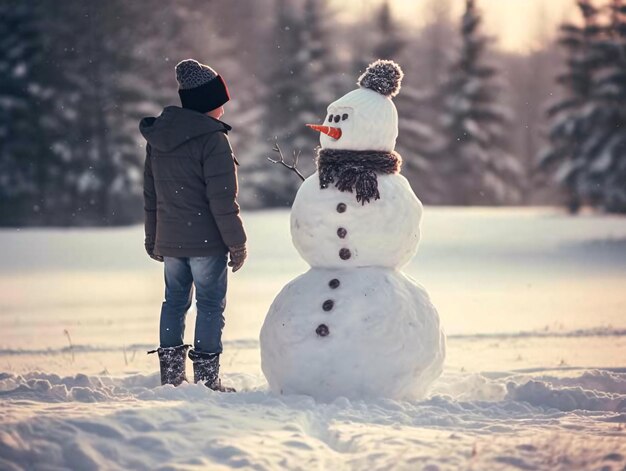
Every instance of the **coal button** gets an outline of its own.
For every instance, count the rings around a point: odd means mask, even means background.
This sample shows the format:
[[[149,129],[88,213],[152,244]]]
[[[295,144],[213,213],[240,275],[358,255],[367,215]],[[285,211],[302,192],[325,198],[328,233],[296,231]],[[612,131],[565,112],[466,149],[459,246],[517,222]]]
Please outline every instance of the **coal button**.
[[[337,206],[337,212],[342,213],[346,211],[347,207],[345,203],[339,203]]]
[[[339,257],[343,260],[347,260],[351,258],[351,252],[350,250],[346,248],[342,248],[339,252]]]
[[[331,300],[327,300],[323,303],[323,307],[322,305],[324,311],[329,311],[333,308],[334,304],[335,303]]]
[[[337,234],[339,238],[345,238],[347,234],[347,230],[345,228],[341,227],[337,229]]]
[[[339,287],[340,283],[341,282],[337,279],[332,279],[331,281],[330,279],[329,286],[330,288],[335,289]]]
[[[325,324],[321,324],[317,327],[316,332],[316,334],[322,337],[328,336],[329,334],[329,328]]]

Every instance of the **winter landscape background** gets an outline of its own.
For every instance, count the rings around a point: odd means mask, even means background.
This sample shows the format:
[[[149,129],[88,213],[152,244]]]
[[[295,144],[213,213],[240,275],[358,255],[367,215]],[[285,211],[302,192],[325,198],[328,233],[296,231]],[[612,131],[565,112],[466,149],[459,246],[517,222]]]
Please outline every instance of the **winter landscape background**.
[[[626,197],[626,6],[621,0],[391,0],[125,1],[49,0],[0,0],[0,323],[0,469],[16,469],[468,469],[623,470],[626,466]],[[271,301],[285,284],[308,268],[290,243],[288,210],[300,182],[293,174],[267,161],[276,138],[287,151],[301,149],[300,168],[312,174],[318,135],[303,126],[323,120],[327,104],[355,87],[356,77],[373,58],[397,59],[407,74],[395,102],[401,119],[397,150],[404,156],[403,173],[426,206],[420,249],[406,271],[429,291],[449,338],[445,371],[425,399],[316,402],[305,396],[272,396],[260,369],[258,333]],[[241,271],[230,277],[223,363],[224,382],[239,389],[237,395],[219,395],[200,385],[159,387],[157,359],[144,353],[155,346],[162,293],[162,266],[143,253],[142,169],[145,149],[137,128],[139,117],[158,114],[163,105],[178,103],[173,67],[188,56],[210,64],[225,77],[233,96],[223,120],[234,126],[231,136],[239,162],[242,214],[249,237],[249,259]]]
[[[373,58],[396,59],[406,72],[402,90],[395,100],[401,118],[397,149],[404,157],[404,173],[427,205],[568,205],[573,212],[586,205],[612,212],[626,212],[624,148],[626,8],[620,0],[493,1],[435,0],[385,2],[381,1],[273,0],[216,2],[183,0],[174,2],[112,0],[105,3],[67,0],[60,9],[50,0],[0,1],[0,124],[0,225],[105,226],[140,222],[144,143],[136,129],[139,117],[158,114],[164,105],[179,103],[173,68],[178,61],[191,56],[211,64],[226,78],[233,96],[223,119],[235,127],[231,135],[239,161],[242,208],[289,207],[299,180],[266,160],[276,139],[287,150],[301,150],[300,165],[305,176],[313,172],[318,135],[303,124],[323,122],[328,104],[355,87],[356,78]]]

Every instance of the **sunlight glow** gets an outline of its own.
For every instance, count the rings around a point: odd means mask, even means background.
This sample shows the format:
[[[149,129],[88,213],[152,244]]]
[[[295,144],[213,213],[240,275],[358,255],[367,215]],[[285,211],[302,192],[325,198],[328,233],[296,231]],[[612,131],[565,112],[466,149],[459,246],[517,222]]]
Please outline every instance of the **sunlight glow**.
[[[478,5],[484,13],[486,30],[496,38],[496,47],[511,52],[527,52],[553,37],[559,24],[573,14],[575,4],[574,0],[478,0]],[[434,3],[444,2],[447,0],[389,0],[394,16],[411,28],[418,28],[426,22],[425,17],[428,7]],[[331,0],[331,4],[339,16],[347,21],[358,20],[375,12],[383,0]],[[450,13],[453,19],[458,18],[463,10],[465,0],[449,0],[451,6]]]

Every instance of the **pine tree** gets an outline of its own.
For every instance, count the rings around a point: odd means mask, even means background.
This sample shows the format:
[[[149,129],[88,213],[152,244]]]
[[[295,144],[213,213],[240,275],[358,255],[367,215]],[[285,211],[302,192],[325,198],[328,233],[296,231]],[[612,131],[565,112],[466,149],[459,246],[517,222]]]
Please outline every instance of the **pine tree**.
[[[350,47],[360,53],[356,54],[351,67],[352,73],[358,75],[362,74],[370,63],[378,59],[394,60],[398,60],[399,56],[406,44],[402,29],[393,16],[389,1],[385,0],[375,12],[373,17],[365,20],[359,25],[354,39],[355,43]],[[362,33],[363,28],[367,30],[367,34]]]
[[[326,107],[335,99],[338,88],[336,63],[330,42],[329,29],[330,15],[324,1],[306,0],[301,11],[285,0],[277,0],[273,34],[274,52],[271,57],[274,62],[266,79],[267,93],[265,108],[265,122],[263,147],[259,153],[255,185],[264,205],[276,206],[289,205],[293,199],[300,183],[297,178],[268,163],[265,157],[269,157],[275,140],[285,149],[291,149],[301,152],[299,166],[304,175],[311,175],[315,170],[314,149],[319,146],[319,135],[304,126],[308,123],[320,123],[325,117]]]
[[[584,146],[588,172],[584,175],[582,191],[590,202],[610,212],[626,213],[626,7],[621,0],[611,0],[608,6],[610,18],[603,30],[602,38],[592,44],[601,62],[594,77],[590,103],[586,107],[584,112],[590,119],[590,132]]]
[[[568,206],[571,212],[576,212],[583,202],[597,199],[597,190],[589,179],[589,153],[595,153],[598,143],[594,137],[590,139],[594,125],[593,120],[588,112],[590,106],[594,108],[594,76],[602,62],[596,46],[602,31],[599,25],[599,11],[590,0],[579,0],[578,5],[583,21],[582,25],[568,23],[561,25],[559,43],[566,52],[566,70],[556,79],[565,91],[563,99],[550,107],[548,111],[552,124],[549,134],[549,147],[543,151],[539,161],[542,169],[556,169],[555,174],[556,180],[567,190]]]
[[[136,129],[149,88],[136,76],[149,59],[138,55],[132,47],[139,39],[136,27],[143,10],[138,6],[121,0],[113,0],[104,4],[69,0],[62,8],[50,13],[50,22],[47,30],[55,39],[60,57],[55,57],[56,73],[63,78],[63,86],[60,92],[66,112],[65,121],[67,132],[63,144],[69,157],[64,177],[71,207],[68,223],[82,223],[105,225],[127,223],[136,219],[138,211],[126,212],[130,201],[133,207],[140,207],[140,170],[143,159],[137,150]]]
[[[334,34],[330,11],[326,0],[305,0],[303,9],[302,22],[301,28],[304,68],[308,81],[307,85],[311,86],[312,90],[310,108],[312,122],[317,122],[321,117],[325,117],[326,107],[337,98],[341,87],[341,80],[339,67],[332,42]]]
[[[134,56],[132,47],[139,38],[135,29],[141,12],[137,6],[120,0],[113,0],[105,4],[68,0],[61,9],[47,2],[37,1],[8,6],[2,17],[2,27],[6,29],[7,53],[0,62],[14,73],[3,77],[9,101],[20,102],[19,106],[2,108],[8,123],[6,145],[2,145],[2,167],[8,171],[0,186],[10,192],[3,200],[2,219],[8,214],[11,224],[49,224],[58,225],[127,223],[140,217],[140,160],[137,150],[136,129],[144,88],[137,82],[133,70],[149,59]]]
[[[396,59],[399,53],[405,45],[399,26],[393,19],[389,1],[385,0],[381,6],[376,19],[376,23],[379,36],[377,43],[374,47],[373,52],[374,60],[379,59],[384,59],[391,60]]]
[[[418,117],[418,111],[424,107],[427,101],[427,95],[416,86],[417,77],[409,72],[412,61],[410,46],[415,45],[410,43],[402,27],[392,14],[389,2],[385,1],[380,7],[374,19],[375,30],[375,41],[372,48],[371,60],[384,59],[398,61],[405,72],[401,90],[398,96],[393,98],[399,113],[397,150],[403,156],[403,174],[422,191],[426,202],[432,194],[432,188],[429,184],[429,177],[432,177],[431,168],[428,161],[429,153],[432,148],[434,129]]]
[[[305,72],[307,56],[304,50],[304,44],[302,32],[302,24],[293,6],[283,0],[277,0],[277,11],[275,30],[275,42],[278,65],[272,72],[270,79],[271,87],[267,107],[271,117],[268,121],[273,122],[274,132],[272,137],[276,137],[281,141],[288,141],[297,147],[302,147],[307,144],[311,144],[310,140],[303,136],[302,128],[305,123],[297,121],[299,116],[311,112],[305,106],[312,101],[311,96],[312,92],[308,86],[310,82]]]
[[[450,13],[452,0],[429,0],[426,4],[426,24],[420,32],[418,39],[424,50],[424,60],[421,66],[421,72],[424,85],[428,87],[432,87],[439,82],[447,71],[449,50],[455,46],[455,28]]]
[[[474,0],[466,0],[466,9],[462,19],[461,30],[462,45],[459,57],[452,65],[442,89],[443,107],[442,129],[445,141],[440,157],[441,171],[448,189],[449,204],[490,204],[516,201],[518,195],[515,180],[520,171],[520,166],[516,159],[506,151],[506,131],[504,127],[510,120],[510,112],[500,104],[499,96],[500,88],[498,70],[488,62],[485,57],[490,39],[481,32],[481,17]]]
[[[398,130],[398,138],[396,148],[403,158],[402,172],[416,189],[419,188],[419,196],[426,204],[437,203],[440,183],[436,175],[432,160],[434,159],[437,147],[437,131],[433,126],[424,121],[418,113],[419,109],[427,106],[429,96],[410,84],[403,84],[401,91],[395,99],[399,117]],[[404,81],[408,82],[405,75]]]
[[[521,202],[526,205],[544,204],[558,200],[560,192],[554,185],[548,184],[549,176],[544,172],[537,172],[538,157],[545,144],[545,130],[549,128],[549,120],[546,114],[546,103],[554,99],[554,78],[560,71],[559,65],[561,57],[558,45],[553,37],[553,27],[549,22],[546,3],[538,3],[534,13],[535,21],[534,46],[525,54],[507,54],[503,58],[509,81],[508,89],[516,118],[516,124],[512,130],[512,151],[519,159],[523,169],[520,181],[522,196]]]
[[[395,99],[400,116],[397,148],[404,158],[403,172],[410,181],[423,202],[429,204],[440,204],[446,201],[447,189],[436,164],[442,145],[442,138],[438,119],[442,110],[442,96],[438,92],[447,64],[449,51],[453,49],[454,27],[449,15],[450,5],[449,0],[430,0],[425,6],[425,25],[415,36],[407,36],[404,40],[405,45],[399,57],[400,64],[405,72],[401,92]]]
[[[32,180],[28,156],[35,154],[32,140],[26,139],[21,132],[25,124],[34,117],[30,107],[31,97],[27,86],[33,83],[32,70],[25,66],[33,61],[27,51],[35,52],[39,49],[33,25],[34,19],[31,9],[23,5],[10,5],[6,3],[0,3],[0,139],[0,223],[10,225],[13,211],[22,212],[35,193],[34,185],[28,183]]]
[[[302,58],[302,36],[300,30],[301,24],[291,3],[286,0],[276,0],[272,40],[273,49],[269,59],[273,61],[264,79],[267,84],[264,111],[261,147],[255,168],[258,177],[254,183],[257,187],[262,206],[285,206],[290,204],[297,189],[299,182],[269,163],[264,157],[271,155],[271,148],[276,140],[284,147],[302,148],[307,145],[312,146],[314,142],[303,135],[304,122],[299,119],[303,112],[308,112],[302,105],[311,101],[308,95],[310,91],[305,89],[304,62]]]
[[[42,25],[47,13],[43,3],[38,1],[16,4],[0,3],[0,225],[45,224],[51,216],[51,203],[56,190],[52,181],[61,171],[62,162],[59,155],[52,151],[53,140],[64,132],[58,121],[46,117],[54,107],[54,97],[47,59],[47,46]]]

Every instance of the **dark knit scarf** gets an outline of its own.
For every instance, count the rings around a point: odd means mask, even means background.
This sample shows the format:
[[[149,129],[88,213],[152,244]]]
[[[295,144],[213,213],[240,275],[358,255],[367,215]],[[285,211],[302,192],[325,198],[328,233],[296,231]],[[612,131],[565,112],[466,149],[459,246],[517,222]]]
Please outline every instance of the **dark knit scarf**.
[[[369,203],[371,199],[376,200],[380,198],[378,187],[377,174],[391,174],[398,173],[402,164],[402,158],[397,152],[340,150],[336,149],[319,149],[316,163],[318,168],[320,187],[322,189],[326,188],[332,183],[341,191],[355,192],[357,201],[363,204]]]

